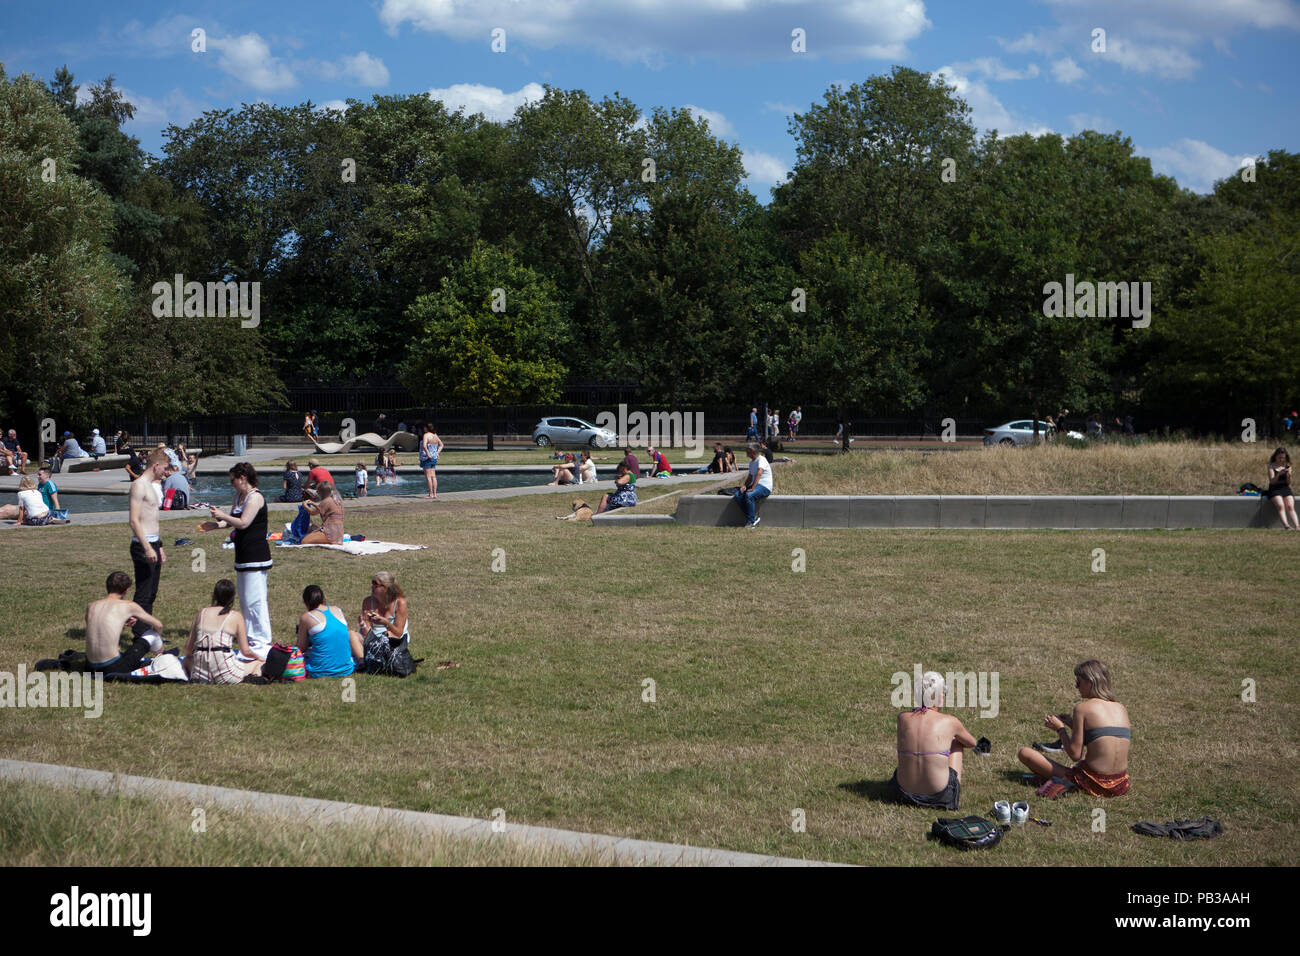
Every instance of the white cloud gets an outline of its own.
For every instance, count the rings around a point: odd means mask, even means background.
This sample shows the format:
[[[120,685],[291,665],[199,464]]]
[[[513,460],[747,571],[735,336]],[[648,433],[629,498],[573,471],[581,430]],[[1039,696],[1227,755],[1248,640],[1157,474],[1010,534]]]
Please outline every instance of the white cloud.
[[[120,87],[123,97],[137,109],[132,122],[161,126],[168,124],[185,126],[202,112],[202,107],[188,96],[179,88],[174,88],[161,99],[152,98],[134,92],[124,87]]]
[[[1053,132],[1049,127],[1015,118],[989,89],[983,80],[973,80],[951,66],[945,66],[931,73],[932,77],[942,76],[947,85],[956,89],[956,94],[971,107],[971,120],[976,127],[982,130],[996,130],[1001,137],[1028,133],[1035,136]]]
[[[1247,26],[1259,29],[1283,28],[1300,30],[1300,8],[1291,0],[1144,0],[1140,5],[1127,0],[1044,0],[1048,5],[1065,10],[1079,10],[1103,26],[1106,21],[1126,23],[1133,22],[1160,23],[1209,36],[1221,33],[1224,28]]]
[[[489,121],[508,122],[520,106],[541,100],[546,92],[540,84],[530,83],[514,92],[506,92],[498,88],[477,84],[456,84],[448,88],[432,89],[426,92],[429,97],[440,101],[452,112],[459,110],[469,114],[482,113]]]
[[[765,101],[763,105],[763,112],[775,112],[789,116],[799,111],[797,107],[793,105],[774,101]]]
[[[137,20],[128,21],[117,33],[117,43],[139,51],[159,56],[192,53],[192,29],[202,28],[208,36],[219,31],[216,24],[207,18],[192,17],[181,15],[176,15],[146,26]]]
[[[1051,69],[1054,79],[1058,82],[1064,84],[1073,84],[1087,75],[1071,56],[1052,62]]]
[[[371,56],[364,50],[352,56],[344,56],[342,60],[344,71],[353,78],[361,85],[368,86],[382,86],[388,84],[390,77],[389,72],[382,60]]]
[[[1098,59],[1111,59],[1125,69],[1140,73],[1152,73],[1168,79],[1190,79],[1202,63],[1185,51],[1175,47],[1141,44],[1119,38],[1107,36],[1106,52],[1093,55]]]
[[[930,26],[923,0],[850,0],[832,5],[812,0],[531,0],[526,4],[513,0],[477,0],[473,4],[446,0],[384,0],[379,10],[380,21],[394,35],[407,22],[415,29],[489,46],[493,28],[505,29],[508,54],[516,42],[544,48],[566,45],[592,49],[613,59],[662,67],[665,55],[731,57],[741,59],[786,59],[792,56],[792,29],[805,30],[807,57],[901,60],[907,56],[907,44]]]
[[[347,112],[347,103],[339,99],[331,99],[318,104],[317,109],[321,111],[331,111]]]
[[[951,69],[959,74],[981,73],[987,78],[997,81],[1003,81],[1027,79],[1036,77],[1040,73],[1037,65],[1031,64],[1025,69],[1020,71],[1004,66],[998,57],[985,57],[975,60],[951,64]]]
[[[1077,133],[1087,129],[1102,132],[1112,132],[1117,128],[1111,119],[1097,114],[1078,113],[1069,115],[1068,120],[1072,132]]]
[[[1183,186],[1199,193],[1209,193],[1215,181],[1233,175],[1246,163],[1254,161],[1254,154],[1245,154],[1234,157],[1200,140],[1183,138],[1167,146],[1151,149],[1135,146],[1135,153],[1149,157],[1156,172],[1173,176]]]
[[[297,85],[297,79],[290,68],[271,54],[268,44],[256,32],[233,37],[208,36],[208,48],[221,52],[217,62],[223,71],[262,92],[269,92],[287,89]]]
[[[295,61],[294,67],[328,80],[347,80],[362,86],[373,87],[388,85],[390,73],[382,60],[362,51],[354,55],[341,57],[336,61]]]
[[[698,121],[702,119],[707,121],[711,135],[720,138],[734,138],[736,133],[734,128],[722,113],[695,106],[687,103],[683,108],[690,113]]]
[[[762,201],[767,201],[769,188],[784,183],[791,167],[784,161],[774,155],[755,150],[744,150],[742,160],[746,173],[746,185]]]

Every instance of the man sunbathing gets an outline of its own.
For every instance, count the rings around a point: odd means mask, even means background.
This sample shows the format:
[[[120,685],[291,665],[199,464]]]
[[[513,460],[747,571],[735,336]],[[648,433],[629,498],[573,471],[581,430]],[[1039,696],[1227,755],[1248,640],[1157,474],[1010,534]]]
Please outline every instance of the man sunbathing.
[[[955,810],[959,808],[963,758],[962,749],[976,747],[976,739],[955,716],[941,713],[946,689],[943,676],[936,672],[925,672],[915,695],[920,707],[899,714],[897,734],[898,767],[889,783],[894,798],[900,802],[928,808]]]
[[[1105,797],[1119,796],[1128,792],[1130,785],[1127,766],[1131,742],[1131,726],[1126,708],[1113,698],[1108,670],[1100,661],[1090,660],[1078,665],[1074,670],[1076,688],[1083,698],[1075,707],[1072,715],[1046,716],[1045,725],[1058,733],[1065,752],[1075,763],[1069,767],[1058,764],[1029,747],[1020,748],[1019,758],[1043,783],[1037,794],[1052,800],[1075,788],[1094,796]]]
[[[108,674],[129,673],[141,666],[140,662],[146,654],[162,651],[161,622],[138,604],[125,599],[125,594],[132,585],[131,576],[121,571],[114,571],[106,580],[107,597],[93,602],[87,605],[85,619],[86,625],[87,659],[91,670]],[[120,640],[123,627],[138,623],[146,624],[149,629],[135,639],[127,652],[120,652]]]

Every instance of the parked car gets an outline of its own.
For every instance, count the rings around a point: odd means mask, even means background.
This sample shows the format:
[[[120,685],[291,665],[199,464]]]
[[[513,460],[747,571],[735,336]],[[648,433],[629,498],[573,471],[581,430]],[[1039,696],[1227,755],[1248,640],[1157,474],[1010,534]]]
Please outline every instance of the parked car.
[[[1018,446],[1032,444],[1034,439],[1034,425],[1033,420],[1020,420],[1007,423],[997,427],[984,429],[984,445]],[[1054,429],[1045,422],[1039,421],[1039,441],[1045,440]]]
[[[545,447],[550,445],[563,446],[588,446],[592,448],[605,448],[618,446],[618,437],[616,433],[608,429],[598,427],[584,420],[570,417],[551,417],[542,419],[533,430],[532,438],[538,446]]]

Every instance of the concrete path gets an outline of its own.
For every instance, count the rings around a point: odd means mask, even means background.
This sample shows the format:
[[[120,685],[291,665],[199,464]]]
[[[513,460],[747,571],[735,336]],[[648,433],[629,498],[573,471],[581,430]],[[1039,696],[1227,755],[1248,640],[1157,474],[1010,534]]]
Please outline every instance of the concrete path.
[[[131,797],[178,800],[205,807],[220,807],[239,812],[253,812],[293,821],[314,822],[325,825],[371,825],[401,827],[419,833],[435,833],[459,838],[480,840],[507,839],[531,848],[560,850],[633,864],[709,866],[835,866],[846,865],[656,842],[518,824],[219,787],[55,765],[0,759],[0,779],[35,783]]]

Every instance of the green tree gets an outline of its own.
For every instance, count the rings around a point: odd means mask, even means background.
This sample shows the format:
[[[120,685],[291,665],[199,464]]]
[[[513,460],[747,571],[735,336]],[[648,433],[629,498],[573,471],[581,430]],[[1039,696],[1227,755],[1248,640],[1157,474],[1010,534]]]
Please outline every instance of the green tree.
[[[615,372],[635,378],[647,400],[676,404],[730,401],[744,376],[743,357],[752,329],[753,297],[743,278],[741,221],[756,209],[752,198],[740,185],[744,172],[739,149],[713,138],[706,123],[684,110],[654,110],[647,126],[647,149],[656,166],[654,180],[642,183],[646,204],[616,222],[600,256],[602,286],[607,290],[606,303],[614,328],[612,340],[601,344],[616,357]]]
[[[806,313],[799,313],[790,301],[771,309],[767,317],[768,381],[774,389],[788,396],[801,396],[805,402],[829,405],[910,409],[921,404],[925,384],[920,372],[930,320],[921,304],[914,270],[906,264],[895,263],[840,231],[817,243],[801,256],[799,274],[806,282]]]
[[[1167,405],[1179,405],[1203,413],[1233,415],[1230,427],[1236,427],[1238,416],[1265,417],[1276,432],[1283,411],[1295,405],[1300,377],[1300,355],[1294,346],[1300,331],[1300,220],[1275,213],[1247,230],[1203,236],[1196,244],[1202,265],[1198,280],[1185,302],[1167,314],[1157,328],[1162,347],[1150,379],[1154,400]]]
[[[562,359],[571,344],[571,332],[552,283],[499,249],[479,242],[468,258],[443,279],[439,291],[419,297],[410,308],[410,317],[422,331],[413,346],[402,378],[418,400],[432,405],[447,402],[482,405],[556,402],[568,371]],[[488,409],[488,445],[492,448],[493,428]]]
[[[126,311],[129,283],[116,268],[108,247],[112,227],[110,203],[92,183],[74,173],[78,134],[39,81],[25,74],[10,81],[0,68],[0,415],[20,417],[33,425],[45,415],[83,417],[96,411],[106,327]]]
[[[975,131],[969,120],[970,108],[940,79],[898,65],[887,75],[878,75],[846,89],[833,84],[822,102],[791,118],[790,131],[796,140],[798,157],[790,180],[776,188],[773,202],[788,237],[799,250],[839,229],[903,262],[922,264],[930,247],[947,235],[952,210],[957,208],[973,165]]]

